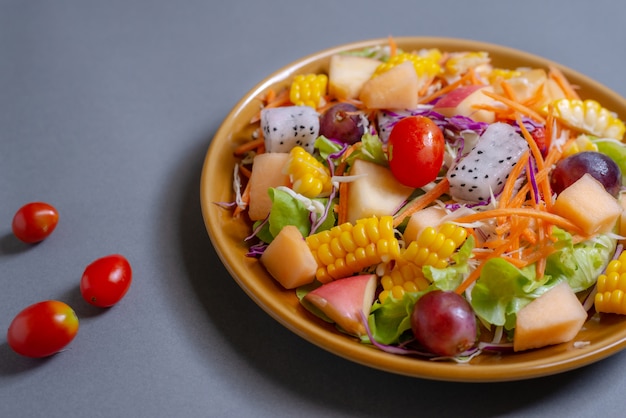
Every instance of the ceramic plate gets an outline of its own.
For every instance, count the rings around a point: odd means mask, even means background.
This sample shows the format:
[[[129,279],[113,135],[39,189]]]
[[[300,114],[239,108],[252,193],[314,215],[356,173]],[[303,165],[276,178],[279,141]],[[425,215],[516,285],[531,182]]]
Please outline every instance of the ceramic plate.
[[[330,57],[337,52],[387,44],[388,39],[378,39],[340,46],[309,55],[281,69],[263,80],[239,101],[226,118],[210,144],[201,176],[201,199],[203,215],[208,233],[219,256],[234,279],[251,299],[280,323],[301,337],[322,348],[351,361],[374,368],[403,375],[439,380],[477,382],[519,380],[558,373],[587,365],[617,352],[626,346],[626,316],[594,316],[589,319],[575,340],[586,344],[567,343],[521,353],[496,355],[487,354],[476,357],[470,364],[461,365],[451,362],[437,362],[385,353],[355,340],[339,332],[332,326],[314,317],[299,304],[294,292],[285,290],[273,280],[257,261],[245,256],[247,248],[243,241],[250,231],[250,226],[242,221],[232,219],[229,212],[212,203],[232,201],[233,148],[250,137],[249,120],[259,111],[259,101],[255,98],[271,88],[279,89],[288,85],[294,74],[326,72]],[[444,51],[488,51],[495,67],[512,68],[524,66],[545,68],[549,65],[554,65],[562,70],[572,84],[579,86],[581,98],[593,98],[622,116],[626,115],[626,100],[599,83],[572,70],[540,57],[502,46],[458,39],[421,37],[396,38],[397,45],[405,50],[437,47]]]

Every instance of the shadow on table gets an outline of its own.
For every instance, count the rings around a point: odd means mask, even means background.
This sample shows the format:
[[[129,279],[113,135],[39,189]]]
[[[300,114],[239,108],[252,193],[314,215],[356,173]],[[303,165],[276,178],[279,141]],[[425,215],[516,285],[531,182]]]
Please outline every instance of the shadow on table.
[[[201,171],[207,144],[201,142],[180,165],[180,171],[185,173],[184,185],[178,205],[179,241],[176,246],[180,251],[193,291],[206,311],[208,321],[222,334],[219,338],[230,342],[230,349],[238,354],[246,363],[282,390],[313,404],[324,405],[330,410],[361,416],[408,416],[414,414],[421,416],[492,416],[536,410],[539,404],[554,396],[573,396],[585,381],[592,381],[603,373],[602,369],[611,367],[611,358],[599,364],[557,375],[517,382],[485,383],[462,383],[431,381],[391,374],[357,364],[336,356],[311,344],[280,325],[248,298],[232,279],[218,258],[207,235],[201,214],[199,192]],[[212,355],[208,342],[198,342],[207,345],[206,356]]]

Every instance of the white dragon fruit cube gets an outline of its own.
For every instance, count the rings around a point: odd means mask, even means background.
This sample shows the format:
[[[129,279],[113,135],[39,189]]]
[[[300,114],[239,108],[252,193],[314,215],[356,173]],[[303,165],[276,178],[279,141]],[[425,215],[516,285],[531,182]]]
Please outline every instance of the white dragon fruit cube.
[[[475,146],[448,171],[447,175],[450,185],[450,194],[455,200],[467,202],[483,202],[488,200],[492,194],[496,195],[501,192],[509,175],[521,156],[528,148],[528,143],[517,131],[514,127],[508,124],[499,122],[490,125],[479,138]]]
[[[319,114],[315,109],[307,106],[289,106],[287,107],[269,108],[261,110],[261,128],[264,135],[265,145],[267,152],[283,152],[288,153],[294,146],[301,146],[312,154],[315,141],[319,135],[319,129],[320,125]]]

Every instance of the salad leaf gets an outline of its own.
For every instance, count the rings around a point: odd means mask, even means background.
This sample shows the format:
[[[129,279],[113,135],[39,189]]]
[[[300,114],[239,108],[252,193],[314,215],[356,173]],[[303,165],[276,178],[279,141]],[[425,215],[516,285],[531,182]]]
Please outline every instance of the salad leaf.
[[[598,139],[593,141],[596,145],[598,147],[598,151],[603,153],[613,159],[619,167],[622,174],[622,184],[626,186],[626,148],[623,143],[615,140],[609,139]]]
[[[330,155],[337,153],[343,149],[342,145],[334,141],[333,141],[322,135],[317,138],[314,144],[314,148],[318,150],[321,157],[325,162]]]
[[[366,133],[361,137],[361,146],[354,151],[346,160],[351,164],[356,159],[360,159],[388,167],[388,161],[387,156],[383,148],[383,144],[378,135]]]
[[[498,326],[503,326],[507,329],[515,328],[516,312],[548,289],[544,285],[551,277],[546,274],[542,280],[536,280],[534,264],[523,269],[519,269],[502,258],[492,258],[485,263],[482,269],[480,278],[476,282],[471,292],[471,298],[470,302],[476,314],[487,323]]]
[[[383,344],[390,344],[397,343],[402,335],[406,331],[411,329],[411,314],[416,301],[424,292],[408,292],[404,294],[402,299],[395,299],[392,297],[383,304],[376,301],[372,307],[368,322],[374,340]]]
[[[544,276],[539,281],[536,277],[535,264],[519,269],[502,259],[496,258],[488,261],[484,266],[480,276],[471,292],[471,304],[478,316],[488,323],[510,329],[514,328],[517,312],[523,307],[561,281],[567,281],[574,292],[579,292],[592,286],[613,255],[617,242],[608,235],[601,235],[591,240],[573,245],[570,234],[562,230],[555,228],[553,235],[558,238],[557,245],[562,248],[548,257]]]

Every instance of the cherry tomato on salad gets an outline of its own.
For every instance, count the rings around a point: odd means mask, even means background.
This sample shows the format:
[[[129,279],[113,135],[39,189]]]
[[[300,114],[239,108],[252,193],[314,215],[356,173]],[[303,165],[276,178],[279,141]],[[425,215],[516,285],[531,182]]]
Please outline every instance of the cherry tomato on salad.
[[[97,259],[87,266],[81,278],[80,287],[80,291],[83,299],[94,306],[103,307],[109,307],[114,305],[122,299],[127,292],[132,282],[132,270],[130,264],[126,258],[118,254],[113,254]]]
[[[17,353],[24,356],[35,358],[47,357],[60,351],[72,341],[77,333],[79,326],[79,320],[73,309],[65,303],[54,300],[47,300],[30,305],[17,314],[10,324],[7,333],[7,340],[10,347]]]
[[[15,214],[12,221],[12,229],[15,236],[22,241],[26,243],[36,243],[45,239],[53,232],[57,225],[59,217],[57,210],[52,205],[42,202],[31,202],[21,207]]]
[[[390,134],[388,142],[388,153],[390,169],[395,178],[404,185],[415,188],[421,187],[435,180],[442,166],[445,147],[444,137],[440,128],[429,118],[422,116],[411,116],[400,120],[393,128]]]

